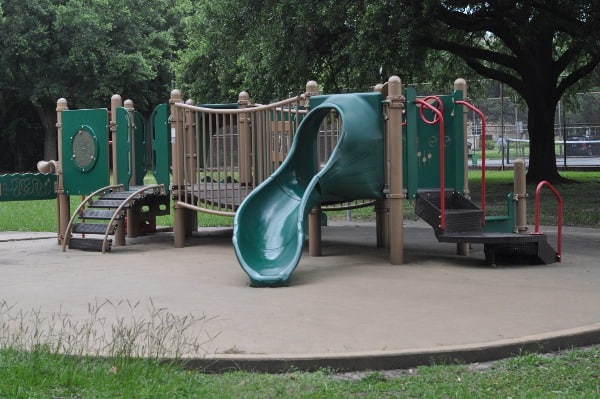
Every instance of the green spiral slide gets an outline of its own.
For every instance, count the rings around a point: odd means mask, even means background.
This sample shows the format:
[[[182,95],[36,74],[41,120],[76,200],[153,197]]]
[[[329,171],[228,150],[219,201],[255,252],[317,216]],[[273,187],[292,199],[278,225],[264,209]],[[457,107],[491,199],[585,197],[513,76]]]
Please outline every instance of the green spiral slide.
[[[253,191],[240,206],[234,219],[233,244],[238,261],[248,275],[252,286],[274,286],[287,285],[302,255],[308,214],[313,207],[320,202],[339,202],[352,200],[383,197],[384,175],[384,161],[383,124],[381,108],[382,96],[378,93],[342,94],[326,96],[315,96],[311,98],[311,110],[298,127],[290,152],[280,168]],[[332,110],[338,112],[342,122],[342,130],[338,142],[326,164],[320,169],[318,163],[317,143],[321,123]]]

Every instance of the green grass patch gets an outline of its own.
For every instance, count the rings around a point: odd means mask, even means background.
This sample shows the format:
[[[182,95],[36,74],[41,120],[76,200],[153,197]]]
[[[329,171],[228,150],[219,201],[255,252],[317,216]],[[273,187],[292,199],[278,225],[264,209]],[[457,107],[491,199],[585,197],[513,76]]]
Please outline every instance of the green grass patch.
[[[560,174],[572,182],[555,186],[563,200],[563,225],[574,226],[600,228],[600,172],[567,171]],[[0,202],[0,231],[56,231],[56,202],[51,199],[41,201]],[[513,190],[513,171],[486,171],[486,214],[491,215],[505,215],[507,207],[506,195]],[[557,202],[548,189],[543,189],[541,198],[540,219],[541,225],[557,225]],[[330,220],[347,220],[350,216],[351,220],[374,221],[374,210],[372,206],[349,211],[340,211],[326,212]],[[198,212],[198,223],[200,227],[233,226],[233,217],[219,216]],[[477,204],[481,204],[481,171],[469,171],[469,183],[472,199]],[[527,223],[534,225],[536,185],[528,185]],[[417,220],[414,211],[414,201],[404,201],[404,215],[406,219]],[[157,218],[157,226],[173,226],[173,214]],[[71,197],[71,209],[73,212],[81,201],[81,197]]]
[[[409,370],[384,371],[340,374],[327,370],[312,373],[294,372],[273,375],[233,372],[217,375],[205,374],[199,371],[187,370],[179,364],[129,358],[100,359],[85,357],[67,357],[54,354],[43,347],[27,352],[9,348],[0,350],[0,397],[15,398],[236,398],[472,398],[567,398],[600,397],[600,346],[591,348],[572,350],[551,356],[531,354],[496,362],[481,368],[468,365],[424,366]]]

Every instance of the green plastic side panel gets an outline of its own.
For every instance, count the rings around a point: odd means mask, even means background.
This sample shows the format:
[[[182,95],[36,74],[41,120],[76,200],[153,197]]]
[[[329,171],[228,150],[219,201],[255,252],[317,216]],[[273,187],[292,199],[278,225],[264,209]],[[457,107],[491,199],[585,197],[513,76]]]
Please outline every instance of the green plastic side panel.
[[[453,124],[454,122],[453,133],[457,145],[453,147],[454,152],[454,156],[453,158],[455,175],[454,186],[457,191],[462,193],[464,191],[465,183],[465,177],[464,170],[466,166],[465,160],[466,140],[464,129],[464,114],[462,105],[455,105],[453,116]],[[455,101],[463,100],[463,91],[455,91],[453,95]]]
[[[130,181],[133,174],[133,163],[132,144],[135,134],[134,120],[132,115],[126,108],[120,107],[117,108],[116,127],[116,138],[115,138],[117,146],[117,154],[116,158],[117,164],[117,182],[114,184],[122,184],[127,191],[129,189]]]
[[[62,151],[63,181],[66,195],[86,195],[102,187],[109,185],[109,156],[108,133],[108,109],[84,109],[82,110],[66,110],[62,112]],[[93,159],[83,162],[78,154],[92,154]],[[75,137],[83,133],[85,137],[92,138],[87,143],[83,143]],[[87,167],[80,167],[84,162]]]
[[[407,192],[408,198],[413,199],[418,189],[418,173],[419,159],[417,155],[418,135],[418,128],[417,121],[418,115],[416,106],[413,105],[416,98],[416,91],[412,88],[407,88],[405,94],[406,101],[407,105],[405,109],[406,112],[403,129],[403,182],[404,188]]]
[[[56,199],[55,187],[56,175],[52,174],[28,173],[17,173],[15,174],[4,174],[0,175],[0,202],[9,201],[37,200]]]
[[[144,177],[147,171],[147,158],[146,135],[146,123],[141,113],[135,111],[134,115],[135,125],[135,162],[136,178],[134,184],[137,185],[144,185]]]
[[[409,198],[413,198],[418,189],[435,189],[441,186],[440,171],[440,123],[428,124],[421,117],[418,105],[414,103],[415,97],[414,90],[406,90],[407,103],[406,108],[406,125],[403,130],[405,167],[404,176],[404,184]],[[464,153],[463,120],[462,107],[454,107],[455,96],[449,95],[443,96],[437,96],[443,104],[444,128],[445,187],[455,189],[460,192],[464,190]],[[432,111],[425,109],[423,115],[426,120],[433,121],[435,116]],[[458,91],[459,99],[463,97]]]
[[[169,108],[168,104],[159,104],[153,111],[150,120],[150,126],[152,153],[152,171],[157,184],[163,184],[168,191],[170,185],[170,166],[172,162],[170,138]]]

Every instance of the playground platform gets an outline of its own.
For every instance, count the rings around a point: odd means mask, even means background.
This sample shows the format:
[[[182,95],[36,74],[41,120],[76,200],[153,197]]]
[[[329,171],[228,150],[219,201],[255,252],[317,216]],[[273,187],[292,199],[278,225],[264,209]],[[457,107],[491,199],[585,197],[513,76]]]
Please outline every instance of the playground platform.
[[[207,353],[189,363],[210,371],[241,369],[275,372],[292,368],[309,370],[325,367],[338,370],[396,369],[441,362],[479,362],[493,360],[526,351],[552,351],[564,348],[600,343],[600,266],[598,262],[600,231],[594,229],[564,228],[562,264],[485,267],[483,248],[474,244],[469,257],[456,256],[454,245],[438,243],[431,228],[422,222],[405,221],[405,265],[390,266],[387,250],[376,248],[374,223],[334,222],[322,229],[323,257],[310,257],[305,252],[288,288],[250,288],[247,276],[237,262],[231,242],[232,229],[204,229],[187,240],[185,248],[174,249],[171,232],[131,239],[126,247],[116,247],[111,254],[77,251],[62,252],[54,233],[0,233],[0,300],[11,306],[11,312],[35,310],[46,315],[61,312],[76,321],[88,318],[90,306],[108,300],[112,303],[141,303],[140,308],[151,305],[177,315],[207,316],[197,333],[208,338],[204,349]],[[551,244],[556,237],[548,231]]]

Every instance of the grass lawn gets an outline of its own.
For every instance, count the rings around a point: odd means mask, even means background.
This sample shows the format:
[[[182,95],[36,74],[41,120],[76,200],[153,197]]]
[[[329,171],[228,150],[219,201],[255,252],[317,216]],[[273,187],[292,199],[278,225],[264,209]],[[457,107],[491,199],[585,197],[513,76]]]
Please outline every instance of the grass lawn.
[[[559,354],[545,355],[529,354],[484,365],[463,365],[423,366],[414,369],[390,372],[383,371],[339,374],[332,370],[309,373],[292,371],[283,374],[271,375],[237,372],[214,375],[185,369],[181,365],[129,358],[102,359],[69,357],[56,355],[42,347],[29,352],[11,349],[0,349],[0,398],[167,398],[171,399],[182,398],[596,398],[600,397],[600,346],[590,348],[570,350]]]
[[[600,228],[600,172],[563,172],[562,175],[573,182],[556,186],[563,199],[563,223],[567,226],[574,226]],[[0,231],[56,231],[56,204],[54,200],[38,201],[8,202],[0,203]],[[506,195],[513,190],[513,171],[487,171],[486,198],[486,215],[505,215],[507,206]],[[540,216],[542,225],[557,225],[557,202],[546,188],[542,194]],[[233,226],[233,218],[198,213],[199,226]],[[469,182],[472,200],[477,204],[481,204],[481,176],[479,171],[470,171]],[[527,223],[534,225],[535,186],[531,185],[526,188],[529,196],[527,209],[528,213]],[[356,220],[374,220],[373,208],[352,210],[352,217]],[[417,219],[414,210],[414,201],[404,201],[404,213],[406,219]],[[331,220],[347,218],[347,211],[327,212]],[[159,226],[172,226],[172,215],[157,218]],[[81,199],[77,197],[71,197],[71,210],[75,210]]]

